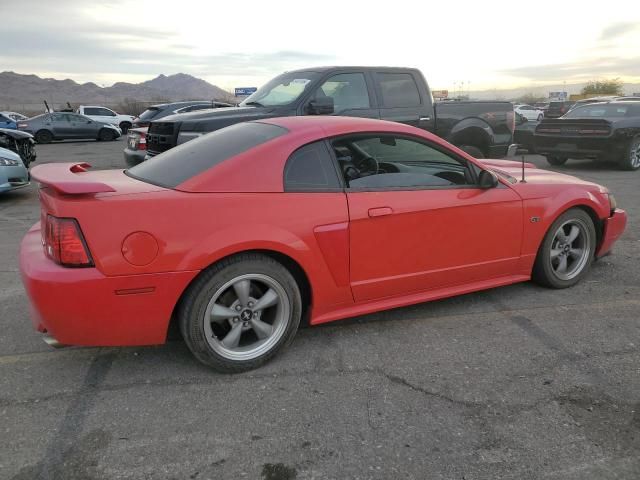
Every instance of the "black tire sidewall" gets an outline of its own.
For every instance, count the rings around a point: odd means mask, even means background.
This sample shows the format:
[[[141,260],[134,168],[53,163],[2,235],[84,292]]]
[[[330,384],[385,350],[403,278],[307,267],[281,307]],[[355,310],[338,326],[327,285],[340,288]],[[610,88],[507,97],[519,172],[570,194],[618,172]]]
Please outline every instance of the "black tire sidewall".
[[[104,128],[99,131],[98,136],[98,140],[101,141],[110,141],[114,139],[115,138],[115,134],[107,128]]]
[[[131,127],[131,124],[127,122],[122,122],[119,124],[119,128],[121,129],[123,135],[126,135]]]
[[[178,310],[178,318],[181,332],[186,344],[197,359],[204,364],[222,373],[236,373],[256,368],[265,363],[291,342],[299,326],[302,310],[302,302],[299,288],[290,272],[283,266],[270,257],[258,254],[241,254],[216,264],[203,272],[188,288],[180,302]],[[246,273],[264,274],[276,280],[285,290],[289,299],[290,317],[286,330],[278,341],[269,351],[254,359],[240,361],[227,359],[214,351],[206,340],[203,321],[207,306],[213,295],[217,290],[230,280]]]
[[[546,158],[547,162],[551,165],[555,166],[559,166],[563,165],[567,162],[568,158],[566,157],[561,157],[553,155],[547,155]]]
[[[578,283],[589,271],[594,258],[595,251],[597,247],[597,239],[595,227],[592,218],[583,210],[579,208],[572,208],[559,216],[552,224],[548,230],[538,251],[534,266],[532,277],[536,282],[548,287],[557,289],[568,288]],[[555,274],[551,266],[551,262],[548,254],[556,232],[560,225],[571,219],[579,219],[583,221],[587,227],[587,235],[589,236],[590,248],[590,257],[580,273],[570,280],[559,279]]]
[[[36,133],[35,138],[36,142],[40,144],[44,144],[51,143],[52,140],[53,142],[53,134],[49,131],[45,129],[46,130],[41,130],[37,132]],[[43,136],[44,134],[45,138],[44,141],[39,138]]]
[[[635,135],[629,142],[624,155],[620,160],[619,165],[622,170],[631,171],[635,171],[640,169],[640,166],[636,167],[632,166],[630,157],[631,155],[631,149],[634,143],[639,139],[640,139],[640,135]]]

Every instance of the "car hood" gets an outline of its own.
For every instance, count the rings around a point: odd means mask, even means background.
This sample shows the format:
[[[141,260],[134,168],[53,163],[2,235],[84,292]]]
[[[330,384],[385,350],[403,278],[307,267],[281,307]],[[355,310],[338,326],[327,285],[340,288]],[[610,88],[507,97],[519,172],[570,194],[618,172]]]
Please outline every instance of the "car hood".
[[[15,160],[20,162],[22,161],[19,155],[14,152],[11,150],[4,148],[0,147],[0,157],[2,157],[11,160]]]
[[[0,128],[0,133],[1,133],[5,134],[15,139],[19,139],[34,138],[32,137],[34,136],[29,133],[22,131],[17,130]]]
[[[275,108],[249,107],[224,107],[222,108],[210,109],[187,113],[171,115],[160,119],[157,123],[166,122],[181,122],[181,131],[210,131],[243,121],[256,120],[278,116],[275,112]]]

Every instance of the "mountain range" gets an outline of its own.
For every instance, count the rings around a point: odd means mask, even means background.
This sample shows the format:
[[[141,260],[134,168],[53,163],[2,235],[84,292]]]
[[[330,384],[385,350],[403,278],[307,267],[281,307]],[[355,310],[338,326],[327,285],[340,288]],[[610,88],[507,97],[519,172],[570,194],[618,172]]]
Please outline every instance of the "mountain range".
[[[0,73],[0,110],[25,110],[42,109],[44,100],[57,108],[69,102],[75,105],[82,104],[91,104],[114,105],[125,101],[150,102],[174,101],[194,99],[230,100],[234,98],[232,94],[201,79],[182,73],[166,76],[162,74],[151,80],[135,84],[134,83],[118,82],[109,87],[103,87],[91,82],[80,84],[70,79],[60,80],[49,78],[41,78],[35,75],[27,75],[6,71]]]

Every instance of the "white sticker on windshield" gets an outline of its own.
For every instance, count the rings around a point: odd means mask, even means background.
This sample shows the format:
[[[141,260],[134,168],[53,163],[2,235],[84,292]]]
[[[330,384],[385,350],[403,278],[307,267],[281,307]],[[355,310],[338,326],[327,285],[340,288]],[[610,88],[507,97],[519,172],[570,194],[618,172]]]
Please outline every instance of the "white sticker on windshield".
[[[311,81],[308,79],[294,79],[290,82],[293,83],[298,84],[305,85]]]

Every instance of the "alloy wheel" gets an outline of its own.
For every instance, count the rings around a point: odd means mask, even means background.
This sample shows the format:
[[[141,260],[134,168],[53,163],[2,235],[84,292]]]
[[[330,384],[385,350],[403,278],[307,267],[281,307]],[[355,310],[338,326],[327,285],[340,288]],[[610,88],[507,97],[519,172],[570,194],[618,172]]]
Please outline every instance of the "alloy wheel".
[[[588,263],[591,252],[590,238],[587,232],[587,227],[581,219],[573,219],[567,221],[560,226],[555,233],[551,246],[550,253],[550,260],[552,269],[557,278],[564,280],[570,280],[578,275]]]
[[[227,282],[214,293],[206,308],[203,321],[206,340],[214,351],[225,358],[232,360],[249,360],[259,357],[273,348],[282,337],[290,321],[290,302],[284,287],[272,277],[261,274],[246,274],[234,278]]]

